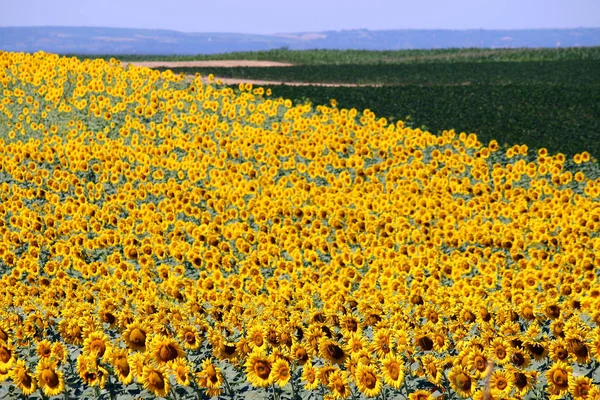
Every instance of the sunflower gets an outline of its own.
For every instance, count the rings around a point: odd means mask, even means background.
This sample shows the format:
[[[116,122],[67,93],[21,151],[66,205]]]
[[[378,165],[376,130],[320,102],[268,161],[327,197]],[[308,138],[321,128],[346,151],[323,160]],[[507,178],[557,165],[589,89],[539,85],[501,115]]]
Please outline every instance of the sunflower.
[[[176,358],[175,360],[171,361],[168,365],[176,381],[179,385],[186,386],[190,386],[190,367],[186,360],[182,358]]]
[[[438,387],[443,377],[443,371],[440,364],[439,360],[430,354],[427,354],[420,359],[420,362],[425,372],[426,378],[427,380]]]
[[[248,381],[256,387],[266,387],[272,383],[273,378],[271,373],[272,369],[272,359],[265,354],[265,352],[259,349],[255,349],[249,356],[245,364],[247,377]]]
[[[40,388],[41,388],[46,396],[55,396],[63,392],[65,388],[63,376],[63,372],[58,370],[56,362],[54,362],[48,359],[41,359],[36,367],[35,375]]]
[[[65,346],[62,342],[54,342],[53,346],[52,347],[52,356],[51,354],[52,359],[56,361],[60,364],[61,364],[66,361],[67,357],[67,350]]]
[[[351,332],[350,334],[344,335],[345,341],[344,349],[347,353],[352,354],[360,351],[367,348],[367,342],[363,335],[360,333],[355,332]]]
[[[554,395],[561,395],[567,392],[569,388],[569,379],[572,375],[573,370],[571,366],[561,361],[559,361],[554,363],[550,369],[546,372],[546,376],[549,387],[548,390],[549,394]]]
[[[25,361],[21,360],[17,360],[13,368],[10,372],[10,376],[15,385],[19,388],[23,394],[27,396],[33,393],[37,389],[37,385],[34,376],[30,372],[26,366]]]
[[[515,369],[511,367],[510,371],[513,375],[514,388],[517,395],[524,396],[537,384],[538,371],[522,371]]]
[[[569,392],[573,397],[575,399],[586,399],[591,398],[590,393],[594,385],[592,379],[584,376],[577,377],[570,377],[569,382]]]
[[[566,361],[569,357],[569,352],[567,348],[567,345],[564,339],[561,338],[557,338],[549,344],[548,349],[548,354],[551,360],[555,362],[558,361]]]
[[[330,389],[335,400],[336,399],[345,399],[351,395],[349,384],[348,376],[348,372],[337,369],[329,375],[329,379],[328,386]]]
[[[478,349],[474,349],[469,354],[467,363],[469,370],[475,373],[477,378],[485,377],[491,370],[493,363],[486,357],[485,353]]]
[[[267,342],[265,338],[265,333],[263,327],[258,325],[254,325],[248,332],[247,339],[249,340],[249,344],[252,349],[257,348],[261,349],[266,350]]]
[[[585,341],[578,338],[567,338],[566,340],[568,349],[570,354],[571,354],[575,357],[577,362],[581,364],[586,364],[590,362],[591,351]]]
[[[153,393],[157,396],[164,397],[168,394],[170,386],[169,382],[169,378],[164,366],[155,366],[148,364],[143,367],[142,375],[139,380],[145,389]]]
[[[503,365],[509,362],[511,358],[512,354],[512,349],[507,341],[501,338],[497,337],[491,341],[487,349],[486,355],[496,364]]]
[[[294,360],[297,364],[302,365],[306,364],[312,357],[312,348],[309,348],[301,343],[297,342],[294,343],[290,352],[292,360]]]
[[[313,390],[317,388],[319,384],[315,368],[313,366],[311,361],[304,364],[302,371],[302,379],[305,383],[304,386],[307,391]]]
[[[77,370],[80,377],[84,383],[90,386],[99,386],[101,389],[105,386],[108,375],[107,370],[97,364],[96,354],[88,355],[81,353],[77,359]]]
[[[110,350],[111,346],[108,336],[104,332],[100,331],[94,331],[87,336],[84,341],[83,346],[83,353],[87,355],[94,355],[99,358],[102,358],[105,354],[107,350]]]
[[[155,362],[161,365],[174,360],[177,358],[181,358],[185,357],[185,354],[178,343],[173,339],[163,335],[155,335],[150,342],[148,346],[148,350]]]
[[[411,400],[433,400],[434,398],[431,392],[423,389],[419,390],[417,390],[409,394],[408,399]]]
[[[392,354],[388,354],[388,356],[381,361],[381,369],[383,377],[384,382],[388,385],[396,389],[400,389],[404,380],[404,366],[402,360],[398,357]]]
[[[212,359],[208,358],[203,360],[201,366],[201,370],[197,374],[197,381],[199,386],[204,389],[208,392],[209,396],[214,397],[220,395],[221,391],[221,387],[223,383],[223,377],[220,369],[213,364]]]
[[[380,328],[375,332],[371,346],[371,350],[375,352],[380,359],[385,358],[391,351],[391,341],[392,333],[390,329],[386,328]]]
[[[273,363],[272,370],[271,375],[272,373],[273,383],[274,383],[281,387],[285,386],[289,382],[291,375],[290,368],[288,362],[283,359],[279,358]]]
[[[375,366],[371,365],[359,364],[356,369],[354,376],[355,383],[359,391],[368,397],[374,397],[378,396],[381,391],[382,387],[382,383]]]
[[[143,351],[146,350],[147,338],[149,333],[149,329],[147,325],[139,321],[135,321],[132,323],[128,324],[125,330],[122,334],[122,338],[128,347],[133,350]]]
[[[513,349],[511,357],[511,363],[516,367],[523,369],[527,368],[531,362],[531,359],[528,353],[520,349]]]
[[[134,376],[134,370],[131,366],[128,357],[128,350],[123,348],[113,348],[111,352],[109,353],[108,358],[109,363],[113,366],[114,373],[119,381],[126,385],[130,384],[133,380]]]
[[[332,364],[344,364],[347,356],[341,345],[337,342],[333,340],[326,337],[322,337],[319,342],[319,352],[320,356]]]
[[[491,389],[493,394],[498,395],[505,397],[509,396],[509,395],[512,390],[514,382],[514,376],[507,371],[503,370],[494,370],[491,375],[489,385]]]
[[[6,342],[0,341],[0,369],[8,371],[12,366],[15,361],[15,355],[14,346],[10,342]]]
[[[459,365],[455,365],[450,371],[448,375],[448,379],[450,383],[452,389],[463,398],[468,398],[472,396],[475,390],[476,383],[473,378],[468,371]]]
[[[194,350],[198,349],[202,341],[202,337],[199,331],[194,325],[186,324],[177,329],[178,337],[183,345],[184,348],[188,350]]]
[[[52,352],[52,342],[46,339],[45,339],[37,343],[37,345],[36,352],[40,358],[47,358],[51,356]]]

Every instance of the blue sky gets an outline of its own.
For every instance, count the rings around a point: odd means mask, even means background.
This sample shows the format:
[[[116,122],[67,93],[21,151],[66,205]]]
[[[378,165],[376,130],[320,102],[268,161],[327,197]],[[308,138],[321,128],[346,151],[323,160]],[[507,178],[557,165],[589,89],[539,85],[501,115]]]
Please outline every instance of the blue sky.
[[[180,30],[186,32],[209,32],[272,33],[356,29],[501,29],[549,28],[600,27],[600,0],[498,0],[494,1],[474,0],[343,0],[180,0],[155,1],[150,0],[1,0],[0,26],[94,26]]]

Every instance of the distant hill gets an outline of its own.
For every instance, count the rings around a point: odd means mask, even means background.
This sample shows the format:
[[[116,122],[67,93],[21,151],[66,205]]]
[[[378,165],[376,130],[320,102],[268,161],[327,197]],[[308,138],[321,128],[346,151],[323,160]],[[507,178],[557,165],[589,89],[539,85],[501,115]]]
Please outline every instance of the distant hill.
[[[262,35],[231,33],[187,33],[165,30],[131,29],[92,27],[0,27],[0,50],[29,52],[44,51],[63,54],[207,54],[241,51],[255,51],[288,48],[292,50],[313,49],[349,49],[382,50],[457,48],[499,48],[596,46],[600,45],[600,28],[509,30],[351,30]]]

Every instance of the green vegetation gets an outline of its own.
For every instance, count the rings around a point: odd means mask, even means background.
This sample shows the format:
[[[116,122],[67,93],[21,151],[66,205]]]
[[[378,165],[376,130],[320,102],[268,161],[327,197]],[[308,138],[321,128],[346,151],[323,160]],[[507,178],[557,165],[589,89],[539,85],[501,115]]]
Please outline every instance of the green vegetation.
[[[213,73],[216,77],[251,79],[292,82],[316,82],[394,85],[451,85],[484,84],[488,85],[503,84],[513,84],[530,85],[534,84],[570,86],[579,85],[600,85],[600,60],[581,61],[577,59],[559,62],[519,62],[459,63],[363,65],[352,64],[339,65],[275,67],[193,68],[171,68],[174,73],[193,74],[197,72],[204,76]]]
[[[119,59],[125,61],[181,61],[204,60],[263,60],[284,62],[307,65],[371,64],[420,63],[431,63],[509,61],[513,62],[534,61],[596,60],[600,60],[600,47],[578,47],[576,48],[549,48],[485,49],[473,48],[451,49],[379,51],[355,50],[307,50],[299,51],[280,49],[276,50],[252,52],[236,52],[221,54],[181,56],[170,55],[166,56],[154,55],[118,55]],[[100,58],[109,59],[116,56],[104,55],[79,55],[78,58]]]

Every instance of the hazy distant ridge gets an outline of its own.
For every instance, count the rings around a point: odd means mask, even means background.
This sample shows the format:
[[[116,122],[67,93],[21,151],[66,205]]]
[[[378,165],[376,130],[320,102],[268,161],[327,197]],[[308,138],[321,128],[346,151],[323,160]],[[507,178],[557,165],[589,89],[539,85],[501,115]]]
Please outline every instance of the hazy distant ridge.
[[[102,54],[206,54],[239,51],[258,51],[286,47],[290,49],[350,49],[383,50],[449,48],[479,47],[490,48],[600,46],[600,28],[509,30],[383,30],[379,31],[353,30],[264,35],[229,33],[188,33],[165,30],[83,27],[0,27],[0,50],[31,52],[42,50],[55,53]]]

